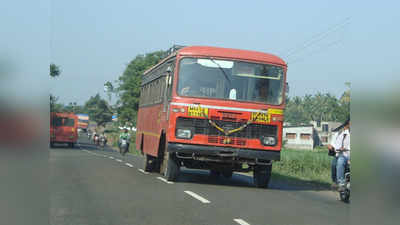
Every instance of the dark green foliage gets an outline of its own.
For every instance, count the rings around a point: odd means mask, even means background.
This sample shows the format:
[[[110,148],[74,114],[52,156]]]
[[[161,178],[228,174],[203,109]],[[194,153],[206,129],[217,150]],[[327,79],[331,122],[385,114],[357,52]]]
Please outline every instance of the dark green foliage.
[[[306,95],[303,97],[298,97],[288,98],[287,100],[285,112],[285,121],[292,125],[309,124],[310,121],[332,121],[343,122],[349,117],[350,113],[350,92],[349,90],[344,93],[340,99],[337,99],[336,97],[329,94],[323,94],[319,93],[315,95]]]
[[[97,95],[93,97],[93,96],[86,102],[84,108],[87,112],[89,115],[90,120],[94,121],[96,122],[98,126],[104,126],[107,122],[111,122],[113,113],[108,104],[105,100],[101,98],[99,94],[97,94]]]
[[[61,104],[57,103],[58,97],[54,96],[55,95],[50,94],[50,112],[63,112],[63,110],[64,106]]]
[[[57,103],[58,97],[54,96],[50,93],[50,112],[60,112],[62,107],[62,105]],[[61,73],[61,71],[59,67],[54,64],[50,64],[50,71],[49,73],[51,78],[53,78],[58,77]]]
[[[52,63],[51,65],[50,63],[50,77],[57,77],[61,74],[61,70],[60,70],[59,66],[56,65]]]
[[[121,124],[125,125],[127,123],[134,125],[136,124],[137,113],[139,105],[140,91],[141,77],[145,71],[151,67],[159,62],[165,55],[165,51],[157,51],[144,55],[140,55],[136,56],[134,60],[131,61],[127,67],[124,72],[119,78],[120,85],[118,89],[119,96],[120,98],[118,102],[119,107],[117,108],[118,114],[118,118]]]

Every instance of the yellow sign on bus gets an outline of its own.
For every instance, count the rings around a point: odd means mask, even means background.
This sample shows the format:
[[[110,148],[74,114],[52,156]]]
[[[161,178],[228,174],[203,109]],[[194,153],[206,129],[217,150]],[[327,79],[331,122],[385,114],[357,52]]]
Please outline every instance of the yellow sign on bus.
[[[203,108],[196,106],[189,106],[188,109],[188,116],[199,117],[204,117],[204,115],[208,116],[208,108]]]
[[[262,113],[254,112],[251,115],[251,120],[255,122],[259,122],[268,123],[270,122],[270,114],[266,113]]]

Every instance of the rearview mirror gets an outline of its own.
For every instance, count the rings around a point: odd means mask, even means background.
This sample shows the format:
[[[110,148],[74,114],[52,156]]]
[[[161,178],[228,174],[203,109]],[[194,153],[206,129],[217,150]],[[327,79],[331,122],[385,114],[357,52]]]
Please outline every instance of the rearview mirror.
[[[170,86],[172,83],[172,77],[173,76],[169,75],[167,77],[168,86]]]
[[[286,88],[285,91],[287,95],[289,92],[289,84],[290,83],[286,82]]]

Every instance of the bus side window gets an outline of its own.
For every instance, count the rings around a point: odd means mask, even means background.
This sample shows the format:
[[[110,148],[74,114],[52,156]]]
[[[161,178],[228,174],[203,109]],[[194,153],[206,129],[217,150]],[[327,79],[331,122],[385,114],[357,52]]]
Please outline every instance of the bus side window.
[[[175,66],[176,61],[175,60],[173,61],[169,64],[168,63],[169,71],[169,76],[166,77],[169,79],[166,83],[167,83],[167,100],[170,101],[172,97],[172,89],[174,78],[173,80],[174,76],[174,72]]]

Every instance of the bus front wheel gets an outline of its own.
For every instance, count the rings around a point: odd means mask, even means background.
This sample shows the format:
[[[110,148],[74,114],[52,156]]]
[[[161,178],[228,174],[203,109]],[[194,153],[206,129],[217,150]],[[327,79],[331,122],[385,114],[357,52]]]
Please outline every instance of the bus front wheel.
[[[272,165],[257,165],[254,167],[253,174],[253,180],[256,187],[261,188],[267,188],[271,177]]]
[[[179,174],[180,168],[180,167],[176,158],[174,154],[172,153],[168,153],[167,162],[165,163],[167,163],[165,171],[165,176],[168,181],[176,181],[177,178]]]

